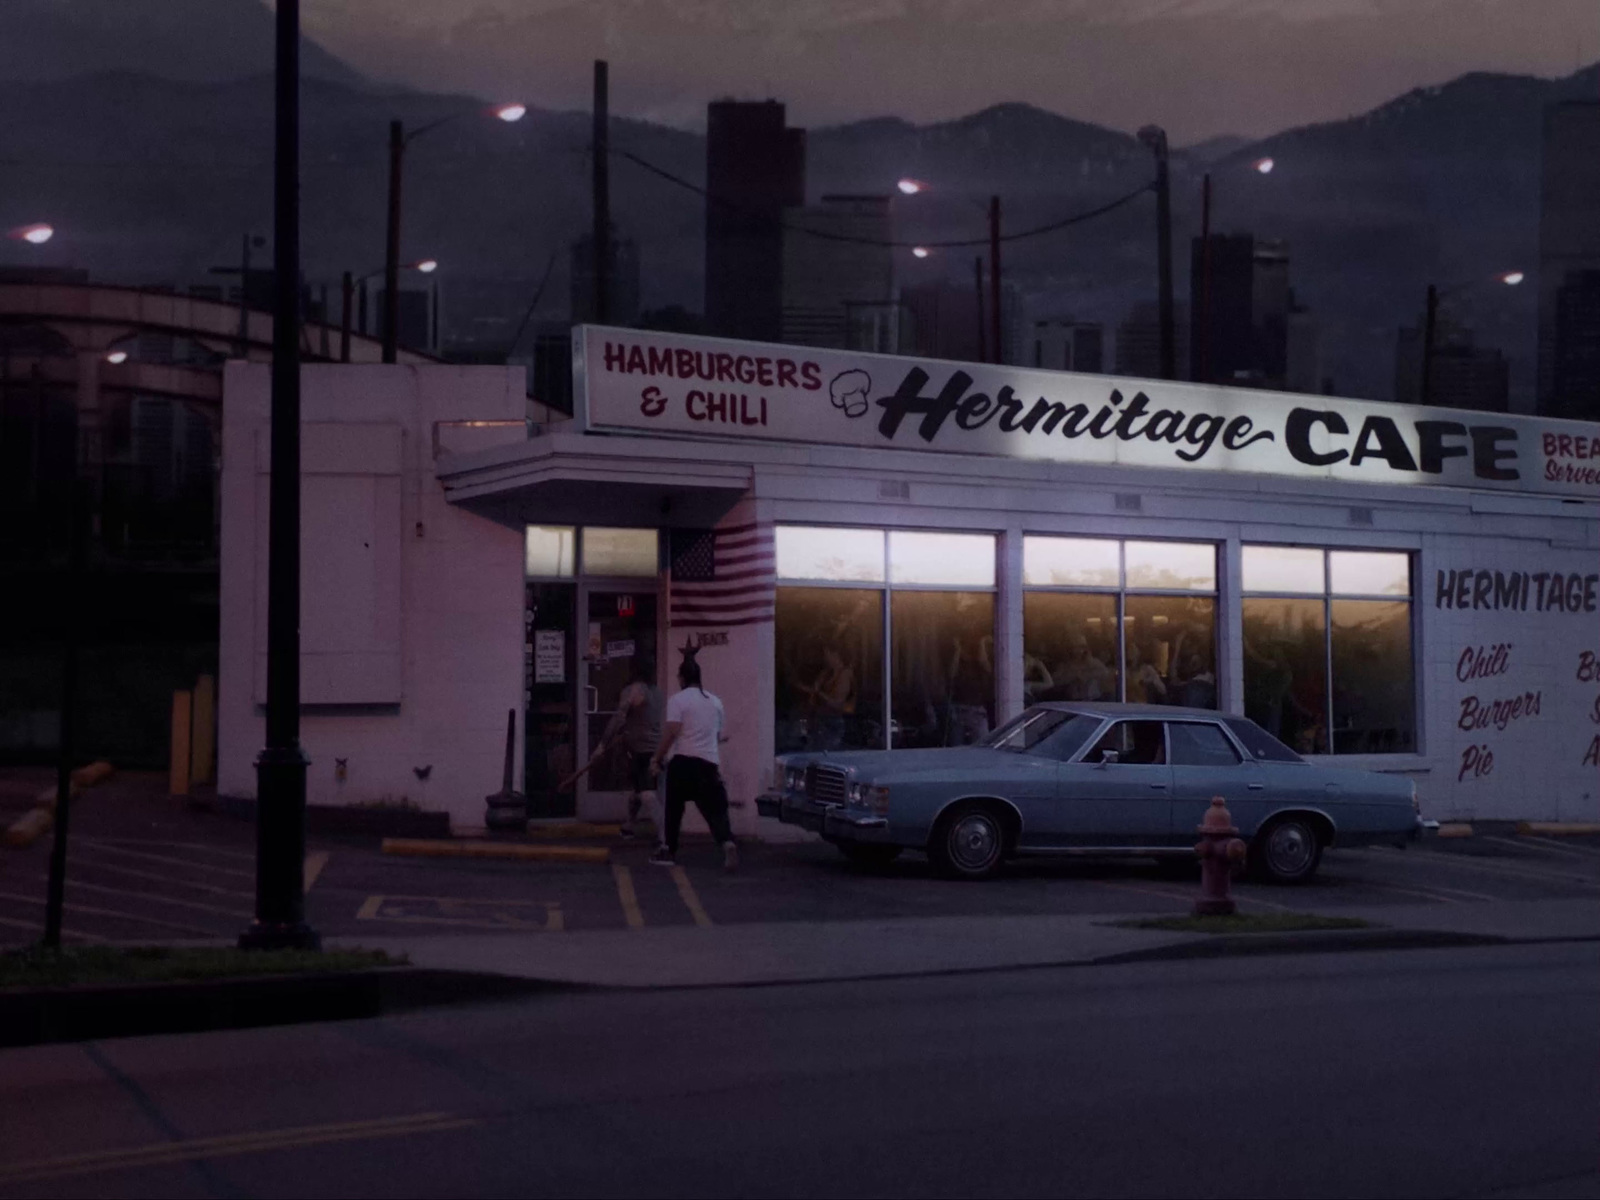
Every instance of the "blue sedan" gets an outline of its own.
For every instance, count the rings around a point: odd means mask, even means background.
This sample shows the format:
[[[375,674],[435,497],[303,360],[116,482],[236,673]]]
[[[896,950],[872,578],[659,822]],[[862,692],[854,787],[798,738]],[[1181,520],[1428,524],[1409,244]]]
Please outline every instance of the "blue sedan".
[[[1260,876],[1281,883],[1301,883],[1313,875],[1329,845],[1405,844],[1424,830],[1414,783],[1400,777],[1363,770],[1312,765],[1246,717],[1181,707],[1069,702],[1036,704],[974,746],[934,749],[808,753],[779,757],[774,790],[758,799],[760,813],[818,833],[858,864],[886,864],[907,849],[925,851],[942,875],[967,879],[991,878],[1012,854],[1192,856],[1197,827],[1213,796],[1222,796],[1250,850],[1250,865]]]

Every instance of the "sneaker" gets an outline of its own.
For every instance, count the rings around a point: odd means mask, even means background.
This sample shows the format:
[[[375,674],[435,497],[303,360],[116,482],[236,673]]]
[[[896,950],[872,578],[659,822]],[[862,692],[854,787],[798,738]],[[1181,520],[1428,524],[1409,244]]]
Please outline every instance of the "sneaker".
[[[724,844],[724,857],[723,864],[725,870],[730,871],[736,870],[739,865],[739,855],[737,845],[731,841]]]
[[[649,856],[648,862],[654,865],[667,866],[671,866],[675,865],[675,856],[670,852],[664,848],[659,848]]]

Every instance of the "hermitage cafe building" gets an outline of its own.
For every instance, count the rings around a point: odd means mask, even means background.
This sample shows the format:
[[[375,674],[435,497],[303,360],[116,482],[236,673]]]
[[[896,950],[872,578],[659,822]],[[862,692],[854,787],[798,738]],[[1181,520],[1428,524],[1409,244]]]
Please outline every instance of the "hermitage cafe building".
[[[785,836],[754,808],[776,754],[803,749],[947,746],[971,742],[1036,699],[1122,699],[1210,706],[1248,715],[1304,755],[1411,777],[1429,819],[1597,820],[1600,808],[1600,426],[1534,418],[588,327],[574,331],[574,417],[555,417],[527,400],[522,368],[437,365],[309,365],[303,370],[302,725],[312,805],[394,805],[446,812],[458,832],[483,827],[486,794],[499,790],[508,713],[516,714],[515,779],[535,817],[612,820],[624,812],[625,764],[604,758],[567,793],[555,785],[589,758],[629,678],[644,673],[669,690],[683,647],[691,645],[729,716],[723,768],[741,835]],[[227,366],[223,434],[219,788],[249,799],[264,735],[269,371],[263,364]]]

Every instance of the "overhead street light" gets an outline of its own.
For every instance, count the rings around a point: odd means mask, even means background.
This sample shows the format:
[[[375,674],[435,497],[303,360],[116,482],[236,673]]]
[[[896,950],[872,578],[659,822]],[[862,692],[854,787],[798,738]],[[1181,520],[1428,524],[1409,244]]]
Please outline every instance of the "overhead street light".
[[[18,227],[8,231],[6,236],[14,240],[24,241],[33,245],[42,245],[50,241],[54,235],[55,231],[51,225],[43,223],[36,223]]]
[[[1253,169],[1263,175],[1271,174],[1275,167],[1275,160],[1271,157],[1263,157],[1252,163]]]
[[[115,365],[119,365],[127,361],[129,357],[128,351],[123,350],[113,350],[105,355],[105,362]]]
[[[382,339],[382,362],[393,363],[397,359],[398,290],[401,214],[401,189],[404,152],[409,144],[427,132],[476,112],[511,124],[526,116],[527,106],[519,102],[508,102],[482,109],[453,113],[407,132],[399,119],[390,121],[388,202],[385,273],[385,294]]]
[[[912,248],[912,256],[918,259],[925,259],[929,257],[931,252],[926,246],[917,246]]]
[[[896,185],[897,189],[904,195],[915,195],[925,190],[927,185],[917,180],[909,178],[901,178]]]

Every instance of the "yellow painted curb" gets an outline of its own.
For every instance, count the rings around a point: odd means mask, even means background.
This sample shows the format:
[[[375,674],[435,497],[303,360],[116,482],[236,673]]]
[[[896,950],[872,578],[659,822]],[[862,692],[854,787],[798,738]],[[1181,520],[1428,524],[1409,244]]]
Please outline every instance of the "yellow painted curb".
[[[98,761],[72,771],[69,777],[69,797],[75,799],[86,789],[100,783],[114,773],[114,768],[109,762]],[[57,788],[53,784],[37,793],[35,805],[54,812],[57,798]]]
[[[1463,838],[1473,836],[1473,828],[1470,823],[1460,822],[1441,824],[1437,831],[1436,836],[1443,838]]]
[[[386,854],[406,856],[493,859],[523,861],[538,861],[604,863],[609,862],[609,850],[604,847],[560,846],[539,845],[514,842],[386,838],[381,842],[381,851]]]
[[[52,808],[36,807],[14,821],[5,831],[4,840],[6,845],[15,848],[26,848],[52,828],[54,818]]]
[[[1519,822],[1517,829],[1518,834],[1552,836],[1595,835],[1600,833],[1600,823],[1566,822]]]

